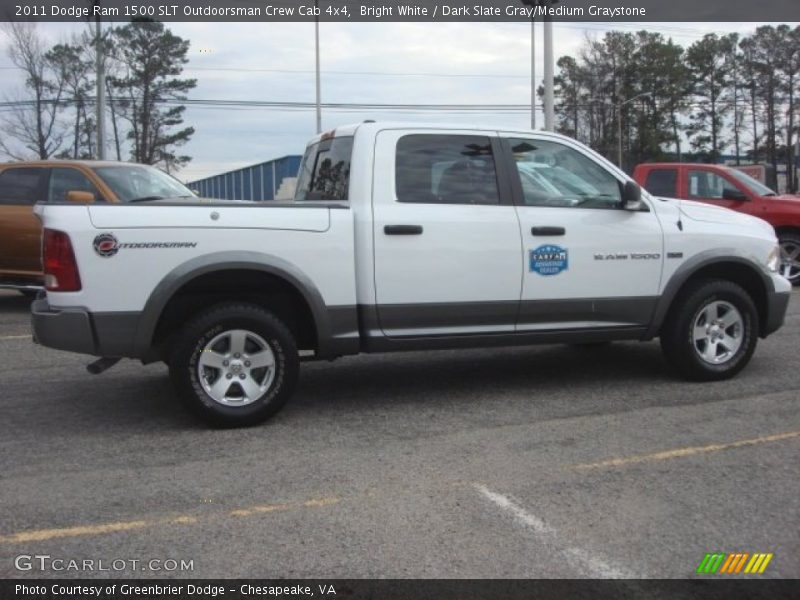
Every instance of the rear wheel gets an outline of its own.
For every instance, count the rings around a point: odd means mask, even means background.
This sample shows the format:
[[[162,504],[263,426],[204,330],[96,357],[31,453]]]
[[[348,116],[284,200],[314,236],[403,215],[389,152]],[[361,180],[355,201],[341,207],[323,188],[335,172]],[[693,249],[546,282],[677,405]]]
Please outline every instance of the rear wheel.
[[[732,282],[721,280],[707,280],[694,283],[679,296],[662,329],[661,338],[662,349],[668,361],[687,379],[702,381],[720,380],[733,377],[748,363],[756,347],[758,323],[757,311],[752,300],[745,290]]]
[[[231,303],[216,306],[194,318],[178,334],[169,358],[170,374],[185,404],[203,419],[215,425],[230,427],[253,425],[262,422],[277,412],[291,396],[297,379],[299,363],[297,348],[292,333],[277,317],[257,305]]]
[[[794,233],[785,233],[779,235],[779,242],[781,258],[780,273],[794,285],[800,285],[800,234]]]

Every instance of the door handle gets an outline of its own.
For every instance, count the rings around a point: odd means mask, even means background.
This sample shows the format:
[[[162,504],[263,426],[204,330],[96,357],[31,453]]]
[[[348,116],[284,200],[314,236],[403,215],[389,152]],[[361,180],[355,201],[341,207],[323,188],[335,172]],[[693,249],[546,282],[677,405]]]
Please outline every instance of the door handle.
[[[423,233],[423,227],[420,225],[386,225],[383,232],[387,235],[419,235]]]
[[[560,236],[565,235],[565,227],[549,226],[542,226],[538,227],[531,227],[531,234],[534,236]]]

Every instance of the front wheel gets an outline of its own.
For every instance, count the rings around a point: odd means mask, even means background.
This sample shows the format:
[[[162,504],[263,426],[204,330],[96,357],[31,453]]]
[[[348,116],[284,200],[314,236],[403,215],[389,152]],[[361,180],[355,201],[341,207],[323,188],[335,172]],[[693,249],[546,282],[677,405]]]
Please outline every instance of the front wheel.
[[[196,414],[211,424],[227,427],[247,426],[262,422],[277,412],[291,396],[296,383],[299,367],[298,351],[293,335],[281,320],[257,305],[237,303],[216,305],[191,320],[178,334],[169,357],[170,375],[184,403]]]
[[[800,285],[800,234],[792,233],[779,234],[780,258],[780,273],[794,285],[796,286]]]
[[[753,301],[744,289],[732,282],[721,280],[708,280],[695,283],[679,296],[662,329],[661,338],[662,349],[668,361],[687,379],[698,381],[711,381],[731,378],[744,368],[751,358],[757,344],[758,316]]]

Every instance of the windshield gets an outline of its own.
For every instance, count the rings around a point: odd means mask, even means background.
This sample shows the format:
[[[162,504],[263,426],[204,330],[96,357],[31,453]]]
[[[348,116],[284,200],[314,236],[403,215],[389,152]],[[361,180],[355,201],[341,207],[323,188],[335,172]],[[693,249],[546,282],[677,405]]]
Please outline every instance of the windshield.
[[[776,195],[774,191],[768,187],[762,184],[758,181],[745,173],[736,169],[730,169],[729,172],[738,180],[756,194],[762,196],[772,196]]]
[[[146,199],[154,199],[184,197],[194,197],[193,193],[176,179],[153,167],[142,165],[121,165],[119,166],[97,167],[93,169],[98,175],[114,192],[121,202],[140,201]]]

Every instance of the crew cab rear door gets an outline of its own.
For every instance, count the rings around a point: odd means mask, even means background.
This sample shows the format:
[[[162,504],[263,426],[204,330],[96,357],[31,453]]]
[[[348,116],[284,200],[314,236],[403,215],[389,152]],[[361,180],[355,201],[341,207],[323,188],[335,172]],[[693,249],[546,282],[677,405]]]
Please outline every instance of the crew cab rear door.
[[[522,260],[518,218],[511,201],[508,180],[496,155],[499,150],[497,135],[483,132],[425,129],[382,130],[377,134],[373,178],[374,269],[377,311],[382,333],[390,337],[415,337],[510,332],[514,330],[521,288]]]
[[[622,181],[601,162],[578,145],[563,139],[532,135],[502,134],[521,226],[524,263],[524,271],[518,331],[532,331],[644,327],[650,321],[659,291],[663,259],[663,233],[655,213],[649,210],[631,211],[622,209],[621,196]]]
[[[33,205],[37,202],[45,200],[47,193],[47,181],[49,169],[43,167],[11,166],[0,171],[0,272],[8,277],[19,276],[33,276],[41,273],[41,224],[33,212]]]

